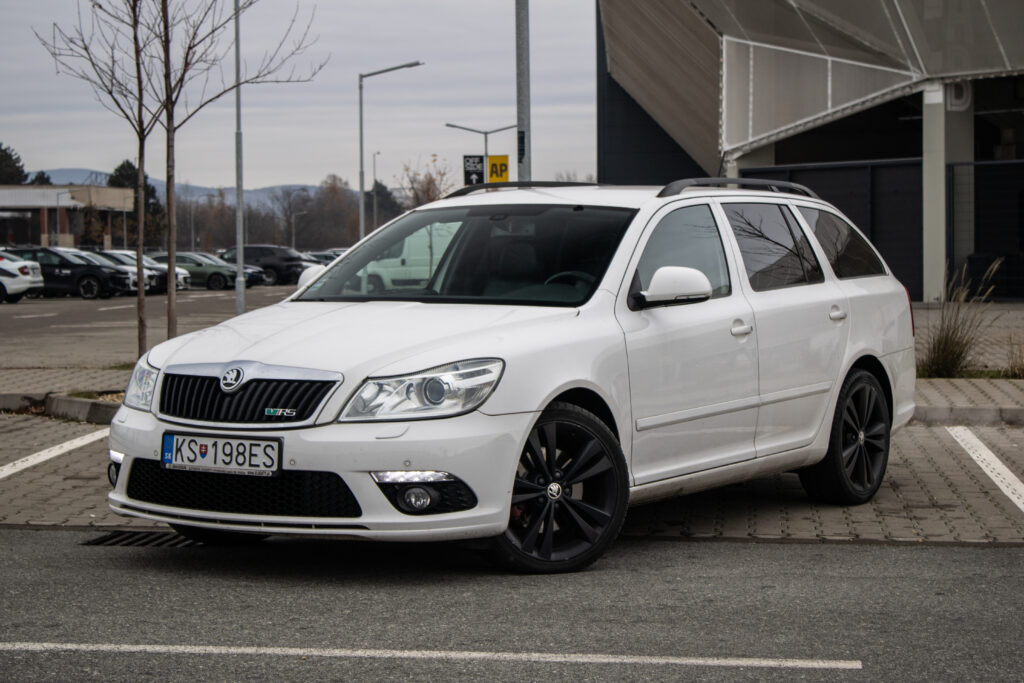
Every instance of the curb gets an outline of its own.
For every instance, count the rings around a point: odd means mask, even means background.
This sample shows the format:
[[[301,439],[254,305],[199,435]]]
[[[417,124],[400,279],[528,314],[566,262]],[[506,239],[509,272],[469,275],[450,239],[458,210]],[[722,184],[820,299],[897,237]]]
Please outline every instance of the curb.
[[[924,406],[918,405],[915,410],[913,419],[925,424],[944,425],[994,425],[1003,424],[1020,425],[1024,424],[1024,407],[1016,406]]]
[[[121,404],[96,400],[79,398],[57,393],[45,394],[0,394],[0,411],[17,411],[41,407],[46,415],[61,418],[102,425],[109,425]]]

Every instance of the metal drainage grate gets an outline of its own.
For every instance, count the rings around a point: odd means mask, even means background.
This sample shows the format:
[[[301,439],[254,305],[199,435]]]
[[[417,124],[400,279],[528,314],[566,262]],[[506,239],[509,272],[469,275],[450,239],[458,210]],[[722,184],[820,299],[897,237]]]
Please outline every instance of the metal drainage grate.
[[[115,531],[84,542],[81,545],[96,546],[123,546],[146,547],[165,547],[178,548],[200,546],[198,542],[186,538],[172,531],[151,532],[135,531]]]

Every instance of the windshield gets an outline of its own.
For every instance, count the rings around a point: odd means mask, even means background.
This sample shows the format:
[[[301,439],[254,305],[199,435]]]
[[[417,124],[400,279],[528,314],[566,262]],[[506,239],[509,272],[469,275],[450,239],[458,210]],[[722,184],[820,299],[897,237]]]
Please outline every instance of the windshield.
[[[577,306],[589,299],[597,287],[635,211],[621,208],[547,205],[492,205],[415,211],[400,218],[350,251],[296,300],[321,301],[411,300],[416,301]]]
[[[127,265],[134,265],[134,261],[128,258],[127,255],[114,252],[105,252],[104,256],[120,264]]]
[[[60,254],[65,258],[72,263],[79,265],[89,265],[90,262],[78,254],[68,251],[61,249]]]
[[[222,266],[235,267],[236,264],[228,262],[214,255],[203,252],[192,252],[192,255],[198,259],[203,261]]]
[[[94,254],[87,252],[73,252],[73,255],[83,260],[95,265],[110,266],[109,262]],[[64,255],[68,255],[67,251]]]

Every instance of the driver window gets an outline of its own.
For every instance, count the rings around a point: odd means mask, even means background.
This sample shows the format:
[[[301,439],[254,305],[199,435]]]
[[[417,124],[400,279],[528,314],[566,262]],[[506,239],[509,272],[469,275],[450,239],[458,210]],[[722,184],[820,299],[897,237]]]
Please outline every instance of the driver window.
[[[641,290],[646,290],[656,269],[666,266],[689,267],[700,271],[706,275],[712,286],[712,299],[728,296],[732,291],[721,238],[710,208],[705,204],[678,209],[669,214],[658,224],[646,245],[637,270]]]

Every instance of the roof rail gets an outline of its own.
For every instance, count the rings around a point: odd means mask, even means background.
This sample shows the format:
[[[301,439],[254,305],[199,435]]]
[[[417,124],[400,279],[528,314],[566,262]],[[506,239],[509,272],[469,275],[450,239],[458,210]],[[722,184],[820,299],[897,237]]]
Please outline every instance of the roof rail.
[[[467,186],[450,193],[444,197],[445,199],[463,196],[482,190],[509,188],[557,187],[578,186],[596,186],[596,183],[551,181],[517,181],[515,182],[502,182],[486,183]]]
[[[688,187],[734,185],[757,189],[767,189],[774,192],[790,192],[814,198],[819,198],[817,194],[804,185],[786,181],[749,178],[707,178],[691,178],[678,180],[668,184],[659,192],[658,197],[667,197],[679,194]]]

